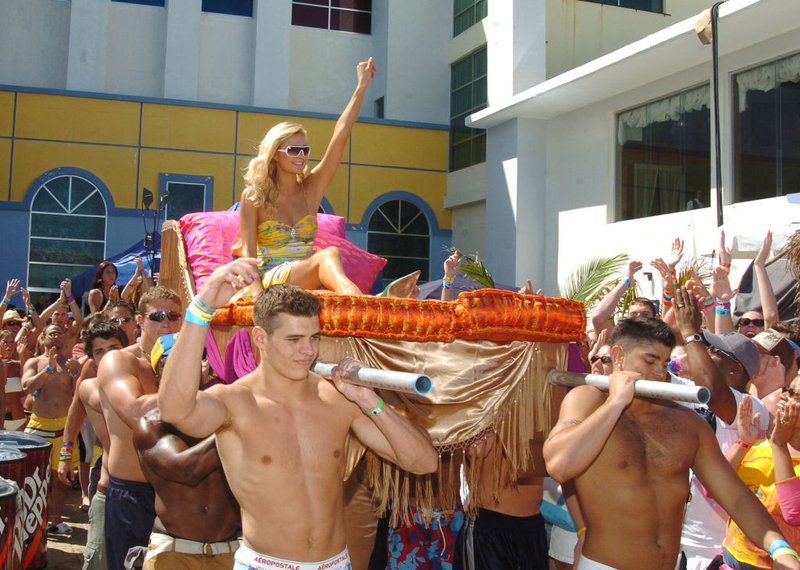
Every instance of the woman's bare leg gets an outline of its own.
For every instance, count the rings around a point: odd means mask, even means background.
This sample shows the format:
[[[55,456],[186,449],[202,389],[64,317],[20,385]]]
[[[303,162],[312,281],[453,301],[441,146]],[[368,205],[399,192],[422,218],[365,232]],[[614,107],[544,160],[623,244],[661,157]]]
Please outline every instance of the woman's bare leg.
[[[309,258],[294,263],[291,268],[289,277],[287,282],[308,289],[316,289],[323,285],[326,289],[342,294],[363,295],[361,291],[346,275],[342,266],[340,253],[338,247],[330,247],[317,252]]]

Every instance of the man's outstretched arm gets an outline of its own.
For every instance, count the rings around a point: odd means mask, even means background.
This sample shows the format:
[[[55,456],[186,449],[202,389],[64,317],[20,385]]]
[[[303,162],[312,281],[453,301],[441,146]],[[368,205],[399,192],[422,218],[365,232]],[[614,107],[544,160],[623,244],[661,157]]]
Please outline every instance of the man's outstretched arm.
[[[209,325],[188,312],[167,361],[159,387],[158,402],[162,420],[173,425],[184,433],[193,437],[205,437],[213,433],[228,420],[228,410],[223,402],[211,392],[200,392],[202,356]],[[240,258],[215,270],[209,277],[198,295],[202,305],[216,309],[227,303],[235,293],[259,278],[256,258]]]

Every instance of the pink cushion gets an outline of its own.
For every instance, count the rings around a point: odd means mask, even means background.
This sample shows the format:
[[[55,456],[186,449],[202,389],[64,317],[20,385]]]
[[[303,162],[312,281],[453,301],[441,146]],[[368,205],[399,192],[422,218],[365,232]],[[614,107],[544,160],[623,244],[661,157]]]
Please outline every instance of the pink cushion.
[[[342,238],[346,238],[344,217],[340,216],[318,213],[317,215],[318,231],[322,231]]]
[[[378,275],[387,262],[387,260],[362,249],[343,238],[326,232],[318,231],[314,244],[315,250],[334,246],[339,248],[343,267],[348,278],[364,293],[368,293]]]
[[[232,261],[231,250],[234,241],[238,238],[239,222],[239,211],[214,211],[185,214],[180,220],[180,227],[187,250],[187,260],[195,280],[195,291],[199,290],[208,276],[219,266]]]
[[[239,211],[214,211],[187,214],[180,219],[180,227],[186,247],[188,262],[194,277],[196,290],[201,288],[206,278],[213,272],[215,268],[232,260],[231,250],[233,245],[239,238]],[[315,250],[333,246],[339,247],[345,272],[350,279],[365,293],[369,291],[377,276],[386,263],[384,258],[369,253],[344,239],[344,217],[324,214],[317,214],[319,228],[314,244]]]

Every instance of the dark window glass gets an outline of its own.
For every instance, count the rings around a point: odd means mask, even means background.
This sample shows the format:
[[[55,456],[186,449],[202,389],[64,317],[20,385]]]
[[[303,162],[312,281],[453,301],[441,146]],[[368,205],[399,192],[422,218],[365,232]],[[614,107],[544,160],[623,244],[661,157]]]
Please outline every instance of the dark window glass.
[[[616,220],[626,220],[671,213],[710,206],[710,179],[711,175],[710,146],[709,86],[703,86],[618,114],[617,157],[618,163],[616,213]]]
[[[584,1],[626,8],[662,13],[663,13],[663,0],[584,0]]]
[[[367,250],[388,260],[383,272],[384,286],[394,280],[417,270],[421,271],[420,282],[429,281],[430,245],[430,226],[423,212],[414,203],[404,200],[391,200],[380,205],[372,215],[368,224],[367,239]]]
[[[76,176],[66,175],[54,178],[46,182],[38,189],[31,206],[28,285],[32,291],[57,290],[60,282],[103,260],[105,253],[106,208],[105,202],[100,191],[86,179]]]
[[[453,36],[455,37],[487,16],[488,10],[488,0],[454,0],[453,4],[454,8],[454,15]]]
[[[165,219],[178,220],[186,214],[196,212],[201,212],[205,210],[205,197],[206,187],[202,184],[168,182],[167,187],[169,197],[166,210]]]
[[[253,0],[202,0],[202,11],[207,12],[252,17],[253,9]]]
[[[734,202],[740,202],[773,197],[800,192],[800,53],[736,75],[734,82],[734,153],[735,167]]]
[[[292,7],[292,25],[366,34],[371,34],[371,14],[372,4],[371,0],[293,0]]]
[[[465,117],[487,106],[487,52],[484,48],[452,65],[451,70],[450,151],[450,170],[454,171],[485,161],[486,147],[485,130],[466,127]]]
[[[146,5],[153,6],[161,7],[165,7],[165,0],[111,0],[113,1],[126,3]]]

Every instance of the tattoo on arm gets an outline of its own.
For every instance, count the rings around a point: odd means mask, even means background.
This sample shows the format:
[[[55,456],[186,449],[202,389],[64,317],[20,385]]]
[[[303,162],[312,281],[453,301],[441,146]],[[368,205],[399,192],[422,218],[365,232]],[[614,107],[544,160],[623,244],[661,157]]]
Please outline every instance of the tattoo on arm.
[[[582,422],[579,420],[569,419],[571,420],[564,420],[557,423],[554,427],[562,425],[572,425],[576,426],[580,424]]]

